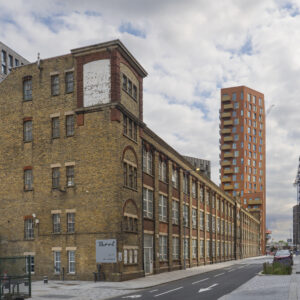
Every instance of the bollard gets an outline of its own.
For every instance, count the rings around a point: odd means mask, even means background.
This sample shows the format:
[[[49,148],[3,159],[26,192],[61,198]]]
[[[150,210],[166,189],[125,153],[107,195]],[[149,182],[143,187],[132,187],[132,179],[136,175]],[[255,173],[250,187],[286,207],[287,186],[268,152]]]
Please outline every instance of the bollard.
[[[47,284],[48,282],[48,277],[46,276],[44,276],[43,279],[44,284]]]

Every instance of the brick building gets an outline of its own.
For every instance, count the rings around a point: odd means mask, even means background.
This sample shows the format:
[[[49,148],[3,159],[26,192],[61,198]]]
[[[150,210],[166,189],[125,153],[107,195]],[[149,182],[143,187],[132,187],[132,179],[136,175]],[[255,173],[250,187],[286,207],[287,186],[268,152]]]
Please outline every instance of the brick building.
[[[228,194],[233,196],[240,195],[242,206],[253,214],[261,223],[261,252],[265,252],[266,212],[266,171],[265,166],[266,162],[265,149],[266,142],[265,137],[265,113],[264,94],[244,86],[225,88],[221,90],[220,130],[221,137],[220,141],[221,161],[221,186]]]
[[[0,85],[0,146],[0,210],[2,217],[0,221],[0,256],[32,255],[31,269],[36,279],[46,275],[54,279],[92,279],[99,261],[107,280],[124,280],[149,274],[203,264],[257,255],[259,251],[259,221],[241,207],[238,197],[234,198],[226,194],[208,178],[195,172],[192,165],[147,127],[143,122],[143,78],[148,74],[119,40],[108,42],[72,50],[70,54],[43,60],[38,64],[30,64],[14,69]],[[108,257],[104,249],[100,247],[109,247]]]
[[[0,82],[11,72],[12,68],[27,64],[30,62],[26,60],[26,59],[4,44],[0,41],[0,53],[1,51],[0,60],[1,69],[0,72]]]

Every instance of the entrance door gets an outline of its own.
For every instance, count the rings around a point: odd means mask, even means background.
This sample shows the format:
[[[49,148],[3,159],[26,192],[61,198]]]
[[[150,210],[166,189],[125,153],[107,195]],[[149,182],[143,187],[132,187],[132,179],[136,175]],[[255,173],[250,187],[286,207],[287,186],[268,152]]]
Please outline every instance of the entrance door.
[[[145,274],[152,274],[153,272],[153,237],[154,236],[145,234],[144,237],[144,262]]]

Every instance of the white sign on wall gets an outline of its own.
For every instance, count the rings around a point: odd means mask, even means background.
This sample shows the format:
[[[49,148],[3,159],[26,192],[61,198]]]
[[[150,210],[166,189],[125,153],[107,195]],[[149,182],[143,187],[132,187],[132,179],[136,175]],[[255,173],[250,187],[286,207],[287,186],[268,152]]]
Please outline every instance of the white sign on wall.
[[[116,263],[117,261],[117,240],[115,239],[109,239],[105,240],[96,240],[96,262],[99,263]]]
[[[93,105],[109,103],[110,102],[111,82],[111,76],[110,59],[105,59],[94,61],[84,64],[83,69],[83,95],[84,107],[94,106]]]

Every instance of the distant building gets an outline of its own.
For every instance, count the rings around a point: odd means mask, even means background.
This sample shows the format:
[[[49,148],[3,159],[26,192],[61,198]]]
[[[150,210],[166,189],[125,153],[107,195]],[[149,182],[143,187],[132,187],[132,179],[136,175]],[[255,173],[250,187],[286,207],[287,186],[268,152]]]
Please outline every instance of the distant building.
[[[220,131],[220,138],[221,188],[231,196],[240,196],[242,206],[250,212],[261,221],[261,252],[265,252],[266,211],[266,184],[265,147],[266,143],[265,138],[265,108],[264,95],[259,92],[245,86],[229,87],[221,89]]]
[[[300,245],[300,205],[298,204],[293,207],[293,244],[296,245]]]
[[[211,176],[211,165],[210,161],[202,159],[186,156],[182,156],[195,167],[195,170],[199,168],[201,174],[207,176],[210,180]]]
[[[18,54],[13,50],[4,44],[0,41],[0,49],[1,53],[0,58],[0,63],[1,67],[0,74],[0,82],[10,73],[12,68],[28,64],[29,62],[23,57]]]

